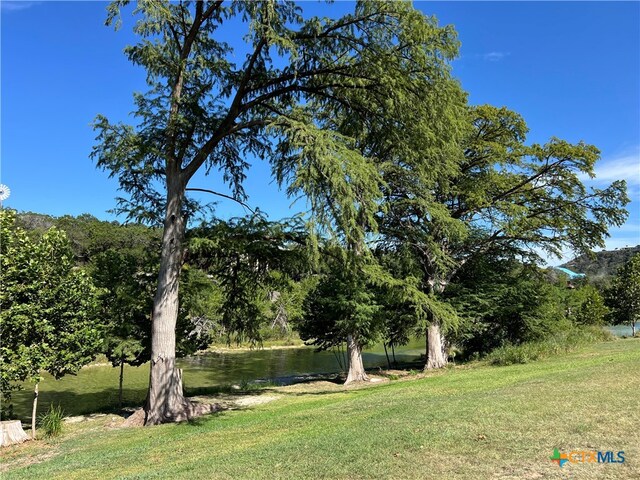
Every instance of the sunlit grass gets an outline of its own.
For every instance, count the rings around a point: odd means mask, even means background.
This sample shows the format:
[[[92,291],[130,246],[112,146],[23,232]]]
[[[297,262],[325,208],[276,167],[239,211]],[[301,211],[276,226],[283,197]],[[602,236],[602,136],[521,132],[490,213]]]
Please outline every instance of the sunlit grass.
[[[388,383],[360,390],[320,387],[304,394],[298,389],[279,390],[280,399],[248,410],[227,412],[186,424],[134,429],[108,429],[111,417],[76,425],[55,443],[36,442],[3,451],[6,479],[33,478],[63,479],[204,478],[440,478],[444,479],[487,478],[584,478],[623,479],[640,477],[640,415],[637,407],[640,388],[640,340],[629,339],[587,346],[565,356],[552,357],[532,363],[505,367],[478,366],[455,369],[429,377]],[[625,450],[625,464],[569,464],[561,469],[549,460],[554,448],[567,452],[571,450]]]

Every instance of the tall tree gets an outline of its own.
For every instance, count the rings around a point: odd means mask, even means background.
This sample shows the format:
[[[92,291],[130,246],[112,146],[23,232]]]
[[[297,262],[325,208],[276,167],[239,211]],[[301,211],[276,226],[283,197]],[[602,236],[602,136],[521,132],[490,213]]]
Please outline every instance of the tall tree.
[[[97,298],[96,290],[88,276],[81,270],[74,267],[73,254],[65,234],[53,226],[39,239],[33,242],[22,228],[15,226],[16,216],[12,211],[0,210],[0,333],[2,344],[0,348],[0,388],[4,398],[17,383],[29,380],[35,384],[35,390],[32,419],[32,435],[35,435],[35,424],[39,384],[43,370],[57,378],[76,372],[84,365],[91,361],[100,350],[102,339],[102,326],[98,320]]]
[[[310,293],[305,302],[305,314],[297,326],[301,337],[306,343],[315,345],[321,350],[347,343],[347,372],[346,383],[368,380],[362,359],[362,349],[369,343],[376,340],[380,333],[380,318],[377,314],[380,309],[375,297],[375,292],[372,288],[372,282],[363,273],[365,259],[347,249],[335,246],[330,247],[332,255],[326,258],[321,278],[316,287]]]
[[[377,169],[370,169],[365,153],[355,147],[353,138],[331,129],[331,117],[358,116],[402,129],[390,120],[405,105],[420,105],[425,87],[447,76],[446,63],[457,48],[452,28],[439,28],[434,18],[427,18],[404,2],[357,2],[354,13],[338,19],[302,17],[300,7],[292,2],[177,2],[151,0],[139,3],[134,12],[140,17],[134,29],[142,41],[126,49],[129,59],[146,70],[150,92],[135,95],[137,127],[112,123],[102,116],[97,118],[98,143],[92,154],[98,165],[117,177],[129,198],[120,200],[120,208],[135,217],[164,223],[160,270],[153,311],[151,375],[146,410],[146,424],[183,419],[190,415],[190,405],[183,396],[180,373],[175,367],[175,326],[178,310],[178,286],[187,217],[195,205],[187,196],[188,187],[197,171],[220,171],[238,201],[245,197],[242,185],[251,157],[269,159],[279,180],[291,186],[290,192],[306,194],[318,221],[323,221],[327,198],[349,228],[342,231],[350,238],[360,238],[361,223],[356,221],[357,204],[369,204],[377,192],[353,187],[371,184]],[[243,38],[249,51],[240,54],[218,36],[221,25],[232,24],[239,44]],[[111,3],[107,23],[117,22],[126,0]],[[441,88],[443,99],[452,92]]]
[[[640,254],[636,254],[631,260],[621,267],[606,292],[606,302],[612,311],[610,317],[615,324],[630,324],[632,331],[632,335],[635,336],[635,324],[640,321]]]
[[[123,403],[124,364],[139,366],[150,360],[151,334],[151,316],[152,302],[159,261],[158,240],[153,229],[137,226],[133,231],[139,233],[138,241],[143,238],[140,229],[145,229],[147,249],[131,248],[109,248],[89,257],[89,272],[94,283],[100,290],[99,301],[105,323],[103,352],[116,368],[120,368],[119,391],[119,404]],[[177,321],[176,349],[179,356],[184,356],[206,347],[217,327],[221,301],[219,288],[199,269],[186,264],[180,298],[180,309]],[[110,230],[115,238],[131,230],[130,226],[111,225]]]
[[[505,108],[481,106],[469,108],[470,131],[463,141],[464,153],[455,168],[435,182],[426,170],[402,170],[394,177],[388,177],[389,214],[383,217],[383,228],[388,245],[393,249],[399,244],[412,246],[423,272],[422,283],[425,290],[441,296],[452,277],[466,262],[495,248],[508,249],[531,260],[538,258],[536,248],[558,256],[564,248],[584,253],[595,247],[603,247],[609,226],[622,224],[628,215],[625,206],[629,201],[624,180],[616,181],[604,189],[587,189],[581,181],[582,175],[593,176],[595,164],[599,157],[597,148],[582,142],[574,144],[555,138],[543,145],[525,145],[527,127],[521,116]],[[428,327],[429,349],[426,368],[438,368],[447,364],[445,340],[441,330],[447,320],[435,316]]]

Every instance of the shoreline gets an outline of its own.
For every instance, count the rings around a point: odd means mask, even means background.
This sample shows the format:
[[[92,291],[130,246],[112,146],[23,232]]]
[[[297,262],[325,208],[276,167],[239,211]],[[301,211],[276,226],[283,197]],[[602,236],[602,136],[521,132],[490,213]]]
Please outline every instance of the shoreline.
[[[211,346],[204,350],[199,351],[192,354],[195,356],[213,353],[239,353],[252,351],[271,350],[285,350],[302,348],[311,346],[301,343],[294,345],[282,345],[260,346],[225,346],[217,345]]]

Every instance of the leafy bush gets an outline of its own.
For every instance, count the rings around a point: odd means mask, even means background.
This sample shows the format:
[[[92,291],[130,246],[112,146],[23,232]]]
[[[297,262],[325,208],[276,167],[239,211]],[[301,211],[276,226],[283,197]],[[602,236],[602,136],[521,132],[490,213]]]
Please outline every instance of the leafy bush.
[[[586,285],[574,291],[574,300],[576,305],[572,314],[572,320],[579,325],[601,325],[605,323],[605,317],[609,311],[604,303],[604,300],[596,288],[591,285]]]
[[[523,364],[543,358],[547,356],[568,352],[580,346],[592,343],[611,340],[613,337],[610,333],[599,327],[582,327],[560,332],[542,341],[530,342],[517,345],[506,345],[496,349],[486,356],[486,360],[493,365],[502,365]]]
[[[41,428],[44,430],[44,434],[46,438],[51,438],[59,436],[62,431],[64,413],[61,407],[59,406],[50,405],[48,410],[45,414],[41,416],[40,421]]]

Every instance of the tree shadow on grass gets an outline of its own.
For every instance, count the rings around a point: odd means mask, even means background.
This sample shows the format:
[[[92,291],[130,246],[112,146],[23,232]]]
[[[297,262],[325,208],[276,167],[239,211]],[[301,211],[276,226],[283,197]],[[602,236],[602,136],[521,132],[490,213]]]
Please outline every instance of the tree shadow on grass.
[[[106,388],[98,391],[80,392],[69,390],[59,390],[49,391],[41,389],[39,395],[37,416],[44,414],[51,405],[61,406],[64,416],[77,416],[98,413],[105,413],[122,414],[126,412],[125,407],[138,407],[142,405],[146,396],[146,389],[123,389],[123,403],[121,408],[118,403],[118,388]],[[25,389],[14,393],[11,400],[15,417],[25,423],[29,423],[31,419],[33,396],[33,392]]]

